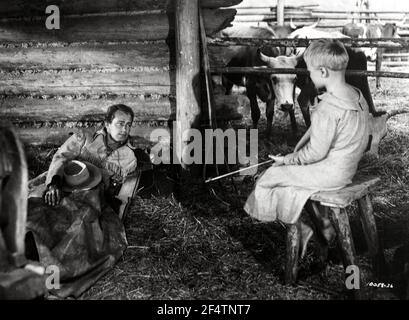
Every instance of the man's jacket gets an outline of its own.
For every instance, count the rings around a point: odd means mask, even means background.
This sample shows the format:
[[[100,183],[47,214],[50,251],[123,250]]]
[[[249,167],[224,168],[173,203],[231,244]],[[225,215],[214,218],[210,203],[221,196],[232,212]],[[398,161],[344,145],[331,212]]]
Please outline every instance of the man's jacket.
[[[110,180],[122,184],[127,175],[133,172],[137,166],[137,162],[134,151],[135,149],[128,140],[122,146],[112,151],[107,145],[107,133],[105,129],[101,129],[93,135],[84,131],[80,131],[74,134],[58,149],[53,158],[48,171],[46,181],[46,185],[50,184],[55,175],[60,176],[62,182],[63,174],[63,167],[66,162],[72,160],[87,161],[95,165],[101,169],[103,179],[105,186],[109,186]]]

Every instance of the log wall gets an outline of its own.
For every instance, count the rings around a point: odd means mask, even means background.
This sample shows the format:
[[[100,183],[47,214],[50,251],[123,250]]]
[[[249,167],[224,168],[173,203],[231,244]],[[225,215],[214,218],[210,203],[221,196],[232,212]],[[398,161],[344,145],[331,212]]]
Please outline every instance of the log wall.
[[[0,3],[0,78],[0,118],[9,120],[15,125],[22,136],[24,142],[32,144],[60,144],[78,127],[91,129],[101,125],[106,108],[112,104],[123,103],[132,107],[135,113],[135,121],[131,134],[149,140],[150,131],[159,127],[167,127],[168,122],[174,120],[176,112],[175,95],[174,8],[171,0],[103,0],[99,1],[83,0],[64,1],[56,0],[52,4],[59,6],[61,18],[61,30],[47,30],[45,24],[46,16],[45,9],[50,3],[45,0],[17,0],[10,3]],[[242,0],[201,0],[200,4],[204,10],[206,35],[210,36],[230,25],[236,13],[236,9],[222,8],[238,4]],[[221,117],[238,117],[224,97],[217,107]],[[211,54],[215,59],[214,66],[222,66],[218,52],[219,48],[215,48]]]

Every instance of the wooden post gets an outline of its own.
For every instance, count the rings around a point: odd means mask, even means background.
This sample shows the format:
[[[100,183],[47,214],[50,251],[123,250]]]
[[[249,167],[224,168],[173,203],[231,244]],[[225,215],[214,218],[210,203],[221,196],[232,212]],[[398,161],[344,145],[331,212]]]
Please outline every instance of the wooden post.
[[[277,0],[277,25],[283,26],[284,24],[284,10],[285,0]]]
[[[176,131],[174,145],[176,148],[176,155],[183,167],[186,168],[182,161],[183,157],[183,148],[186,144],[188,137],[184,136],[187,132],[198,119],[200,108],[200,71],[199,30],[198,7],[198,0],[176,0],[176,8],[175,12],[176,26],[176,127]]]
[[[386,264],[382,246],[379,239],[372,205],[371,200],[369,195],[368,195],[358,200],[358,204],[360,215],[360,217],[369,252],[372,260],[373,270],[374,273],[378,279],[382,276],[385,270],[385,266]]]
[[[285,277],[285,284],[293,284],[296,282],[298,270],[298,263],[300,244],[300,221],[298,221],[294,224],[288,225],[287,235],[286,250],[286,256],[287,262],[286,260]]]

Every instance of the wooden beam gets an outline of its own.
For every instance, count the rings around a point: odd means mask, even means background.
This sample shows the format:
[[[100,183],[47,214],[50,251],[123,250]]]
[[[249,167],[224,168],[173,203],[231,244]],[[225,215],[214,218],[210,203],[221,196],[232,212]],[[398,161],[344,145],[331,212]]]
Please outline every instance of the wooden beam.
[[[54,0],[51,2],[48,0],[16,0],[9,2],[0,1],[0,15],[4,17],[9,16],[15,16],[19,17],[24,16],[41,15],[45,14],[46,7],[51,4],[57,5],[62,13],[67,14],[103,13],[105,12],[122,11],[151,10],[172,10],[172,0],[130,0],[126,1],[120,0],[101,0],[97,1],[81,0],[73,0],[69,1],[63,0]],[[243,0],[200,0],[200,6],[203,8],[211,8],[228,7],[239,4]]]
[[[193,126],[199,122],[200,108],[201,99],[200,94],[200,62],[199,39],[198,2],[198,0],[176,0],[176,12],[175,16],[176,24],[176,94],[177,97],[176,104],[176,134],[174,144],[175,145],[177,157],[184,168],[182,151],[187,142],[184,133]]]
[[[307,69],[288,69],[260,67],[259,68],[251,67],[216,67],[211,69],[212,74],[269,74],[298,74],[309,75]],[[397,72],[375,71],[351,70],[346,70],[346,75],[361,76],[378,77],[401,78],[409,78],[409,73]]]
[[[145,121],[150,120],[165,121],[175,116],[175,98],[158,96],[157,98],[140,96],[132,96],[109,98],[100,98],[86,97],[82,99],[78,99],[70,96],[47,99],[31,98],[22,96],[16,97],[12,96],[0,99],[0,117],[14,122],[47,122],[70,121],[102,121],[108,107],[114,104],[124,104],[130,106],[134,112],[136,121]]]
[[[115,104],[124,104],[130,106],[134,112],[136,122],[164,122],[176,120],[176,102],[174,98],[170,97],[144,97],[132,96],[109,98],[100,98],[86,97],[82,99],[77,99],[74,97],[57,97],[49,99],[31,98],[22,96],[17,98],[12,96],[0,98],[0,118],[10,121],[15,124],[21,123],[28,124],[34,127],[46,123],[57,123],[98,122],[103,121],[108,106]],[[216,117],[221,120],[225,120],[240,119],[242,113],[249,109],[249,103],[247,99],[241,95],[215,95],[215,105]]]
[[[117,42],[108,44],[106,43],[80,43],[65,45],[61,43],[48,46],[18,47],[0,48],[0,69],[4,72],[9,72],[18,71],[19,73],[30,70],[32,72],[40,73],[44,71],[69,71],[120,72],[126,71],[145,72],[163,70],[163,71],[175,69],[175,61],[171,57],[168,44],[164,41],[157,41],[145,43],[125,43]],[[231,47],[209,46],[208,48],[211,66],[225,66],[237,52],[237,47]]]
[[[42,146],[59,146],[72,134],[80,130],[86,130],[90,132],[95,132],[97,129],[102,127],[101,123],[94,126],[86,128],[76,127],[51,127],[32,128],[34,127],[21,128],[17,127],[16,131],[22,141],[25,145]],[[140,124],[132,127],[130,135],[131,135],[133,140],[137,141],[137,143],[144,146],[156,143],[157,141],[152,141],[151,136],[152,132],[156,129],[163,129],[169,131],[169,129],[165,126],[160,126],[154,127]]]
[[[299,38],[291,39],[268,39],[246,38],[213,38],[208,41],[209,45],[226,46],[259,46],[259,47],[267,45],[285,47],[308,47],[309,45],[314,39]],[[338,40],[347,46],[354,47],[366,47],[389,48],[405,48],[409,47],[409,39],[399,38],[388,38],[366,39],[338,38]]]
[[[45,95],[68,95],[75,94],[79,95],[112,94],[120,95],[124,94],[143,95],[148,94],[171,95],[175,95],[175,86],[171,79],[174,77],[174,71],[160,71],[144,72],[131,71],[121,72],[83,72],[63,71],[57,72],[53,71],[49,72],[44,72],[37,74],[32,72],[16,73],[0,73],[0,94],[12,95],[10,94],[19,95],[25,94],[38,96]]]
[[[279,26],[283,26],[284,24],[284,10],[285,0],[277,0],[277,6],[276,10],[277,18],[277,23]]]
[[[61,28],[58,30],[48,30],[45,26],[45,16],[29,19],[18,18],[6,20],[4,19],[0,20],[0,41],[9,43],[22,42],[56,42],[61,41],[65,42],[84,41],[135,41],[158,40],[165,40],[174,33],[174,23],[173,14],[169,16],[166,13],[137,15],[137,13],[119,13],[117,14],[101,14],[93,15],[61,16]],[[231,25],[236,13],[236,9],[204,9],[205,26],[207,35],[211,35]]]
[[[147,72],[151,70],[164,70],[169,69],[170,58],[169,47],[165,41],[158,41],[147,43],[119,43],[114,44],[94,43],[96,44],[85,43],[66,45],[61,44],[57,45],[41,47],[20,47],[2,48],[0,51],[0,68],[2,71],[27,70],[35,70],[37,73],[45,70],[71,70],[82,71],[103,69],[107,71],[120,71],[124,69],[135,69]]]

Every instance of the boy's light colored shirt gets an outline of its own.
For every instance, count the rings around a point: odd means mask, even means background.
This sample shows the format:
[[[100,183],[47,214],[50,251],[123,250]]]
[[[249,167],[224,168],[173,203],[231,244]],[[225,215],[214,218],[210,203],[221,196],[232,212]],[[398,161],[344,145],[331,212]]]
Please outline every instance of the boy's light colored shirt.
[[[369,137],[369,127],[368,123],[369,117],[368,106],[360,91],[356,89],[359,94],[359,98],[352,98],[347,100],[339,98],[329,93],[325,93],[319,96],[320,103],[312,110],[312,119],[310,128],[301,140],[301,144],[297,145],[296,151],[284,157],[284,163],[288,165],[306,165],[319,162],[324,160],[338,167],[351,169],[356,167],[366,148]]]

